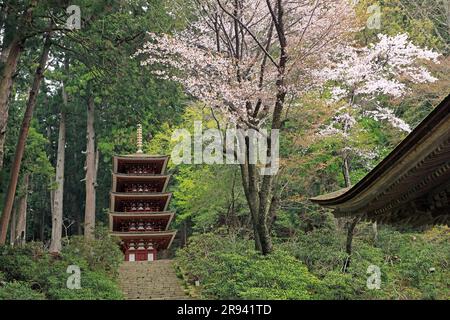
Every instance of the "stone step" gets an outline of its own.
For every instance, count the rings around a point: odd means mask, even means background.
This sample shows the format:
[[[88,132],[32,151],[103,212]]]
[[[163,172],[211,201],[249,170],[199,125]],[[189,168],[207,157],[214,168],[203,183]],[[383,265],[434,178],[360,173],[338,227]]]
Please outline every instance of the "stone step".
[[[177,277],[174,269],[172,260],[157,260],[149,262],[124,262],[119,269],[119,275],[118,279],[125,298],[132,300],[145,300],[149,299],[166,300],[180,300],[189,298],[186,294],[180,281]]]

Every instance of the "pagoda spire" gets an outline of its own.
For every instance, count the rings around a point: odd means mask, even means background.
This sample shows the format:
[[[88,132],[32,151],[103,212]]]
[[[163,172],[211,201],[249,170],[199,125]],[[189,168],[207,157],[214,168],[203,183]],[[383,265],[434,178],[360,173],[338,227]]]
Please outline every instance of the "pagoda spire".
[[[143,149],[142,136],[142,126],[143,125],[139,124],[137,126],[137,154],[142,154],[143,152],[142,147]]]

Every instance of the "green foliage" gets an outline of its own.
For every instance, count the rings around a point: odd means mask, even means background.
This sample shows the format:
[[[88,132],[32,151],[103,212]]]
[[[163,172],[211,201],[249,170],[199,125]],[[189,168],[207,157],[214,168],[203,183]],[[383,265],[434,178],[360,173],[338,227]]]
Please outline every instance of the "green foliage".
[[[355,280],[350,274],[339,271],[333,271],[328,272],[322,279],[317,289],[316,294],[316,298],[322,300],[345,300],[358,299],[355,295],[358,291],[358,284]]]
[[[313,289],[319,282],[317,278],[308,271],[304,264],[291,255],[286,252],[276,250],[275,252],[265,257],[258,257],[243,274],[243,289],[239,296],[249,299],[291,299],[302,300],[312,298],[312,293]]]
[[[402,233],[385,227],[380,228],[378,238],[374,241],[364,224],[360,224],[353,242],[353,252],[349,270],[346,274],[342,273],[342,266],[346,256],[344,249],[345,237],[344,233],[337,230],[320,228],[307,233],[301,233],[289,243],[284,243],[280,246],[285,250],[290,252],[306,264],[311,272],[319,277],[321,281],[316,292],[318,299],[446,299],[450,296],[449,275],[450,249],[449,245],[448,228],[433,228],[422,234],[409,232]],[[379,267],[381,271],[381,290],[369,290],[366,285],[368,276],[367,269],[371,264]]]
[[[342,244],[344,240],[343,236],[339,234],[336,230],[321,228],[319,228],[307,233],[299,233],[297,237],[288,242],[281,244],[280,246],[291,253],[300,260],[304,262],[310,271],[317,275],[322,277],[334,270],[340,270],[346,255],[342,248]]]
[[[177,252],[177,259],[178,263],[192,282],[199,280],[202,286],[202,294],[206,297],[212,297],[222,299],[234,299],[238,298],[249,299],[311,299],[313,288],[318,282],[317,278],[308,272],[307,268],[291,255],[279,250],[267,256],[261,256],[251,248],[253,244],[250,240],[240,240],[232,235],[222,236],[209,233],[191,237],[189,246]]]
[[[77,299],[81,300],[88,299],[122,299],[122,295],[115,280],[116,271],[122,257],[118,252],[119,250],[116,242],[106,237],[100,237],[88,243],[83,242],[81,238],[74,238],[64,247],[60,256],[52,256],[44,249],[41,243],[32,242],[23,246],[15,247],[4,246],[0,248],[0,273],[3,279],[0,283],[0,297],[7,299]],[[72,275],[66,272],[67,268],[72,265],[77,265],[81,271],[81,289],[67,289],[67,278]]]
[[[43,294],[36,291],[31,288],[28,283],[15,281],[14,282],[6,283],[0,287],[0,300],[42,300],[46,297]]]
[[[392,293],[397,292],[399,298],[407,298],[410,291],[414,298],[425,299],[449,299],[450,295],[450,248],[449,229],[445,227],[437,227],[427,231],[423,234],[417,233],[407,233],[405,234],[384,230],[380,234],[377,246],[384,249],[385,258],[387,267],[387,276],[389,279],[387,291]],[[392,287],[394,284],[400,286],[395,292]]]
[[[101,272],[111,276],[115,276],[118,268],[123,259],[123,254],[120,249],[118,243],[118,239],[110,238],[108,228],[98,227],[96,229],[96,239],[89,241],[85,240],[83,236],[77,236],[71,237],[69,242],[64,246],[64,250],[61,253],[64,259],[74,261],[74,264],[79,264],[87,263],[86,266],[89,270]]]
[[[379,299],[448,299],[450,295],[449,274],[450,249],[449,245],[448,228],[433,228],[422,234],[409,232],[404,233],[381,227],[376,241],[369,233],[370,225],[360,224],[354,239],[353,253],[348,273],[342,273],[342,266],[347,256],[344,249],[345,233],[332,226],[320,226],[308,232],[300,232],[288,242],[280,242],[272,254],[263,257],[253,250],[253,242],[234,235],[223,235],[208,233],[192,236],[188,246],[177,251],[177,263],[190,284],[200,281],[200,292],[203,297],[221,299],[322,299],[326,300]],[[367,287],[368,269],[370,265],[378,266],[381,271],[381,288],[372,290]]]
[[[224,224],[232,229],[236,229],[240,228],[246,219],[248,211],[242,187],[239,170],[236,166],[222,165],[210,166],[202,165],[200,166],[180,166],[176,180],[176,185],[174,189],[174,199],[173,204],[178,208],[177,221],[180,222],[188,219],[193,221],[194,225],[193,231],[208,231],[216,228]]]

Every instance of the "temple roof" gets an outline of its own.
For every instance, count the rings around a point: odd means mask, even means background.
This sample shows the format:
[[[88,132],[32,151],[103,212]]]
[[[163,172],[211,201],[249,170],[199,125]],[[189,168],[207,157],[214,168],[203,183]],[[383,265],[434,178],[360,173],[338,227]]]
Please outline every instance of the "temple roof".
[[[159,174],[164,174],[167,167],[168,162],[171,156],[165,155],[151,155],[140,153],[135,153],[135,154],[115,156],[113,158],[113,173],[124,173],[119,171],[120,164],[141,163],[146,163],[144,164],[153,163],[157,163],[159,167]]]
[[[140,233],[120,232],[111,232],[111,235],[119,237],[122,241],[125,240],[139,240],[141,239],[146,240],[150,240],[155,242],[155,246],[159,249],[166,249],[170,247],[176,234],[176,230],[171,230],[167,231],[160,231]]]
[[[351,188],[343,189],[329,194],[318,196],[310,200],[315,203],[333,209],[336,216],[353,216],[360,215],[365,219],[378,221],[384,223],[420,226],[430,224],[448,224],[450,216],[450,95],[438,106],[379,164],[359,182]]]
[[[165,159],[171,157],[167,155],[151,155],[143,153],[135,153],[133,154],[129,154],[113,156],[116,158],[121,159],[146,159],[144,160],[153,159]]]
[[[155,220],[167,220],[166,229],[167,230],[172,221],[174,216],[174,212],[170,212],[166,211],[165,212],[143,213],[133,213],[111,212],[110,215],[110,220],[111,224],[114,220],[121,220],[119,219],[126,220],[132,219]]]

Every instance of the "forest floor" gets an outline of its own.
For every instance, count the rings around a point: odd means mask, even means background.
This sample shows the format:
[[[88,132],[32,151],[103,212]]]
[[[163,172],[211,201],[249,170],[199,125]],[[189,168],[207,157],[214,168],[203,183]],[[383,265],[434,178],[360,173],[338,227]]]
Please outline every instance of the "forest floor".
[[[166,300],[189,299],[184,289],[181,281],[177,276],[175,272],[172,260],[158,260],[150,262],[124,262],[119,269],[119,282],[125,298],[129,300]]]

